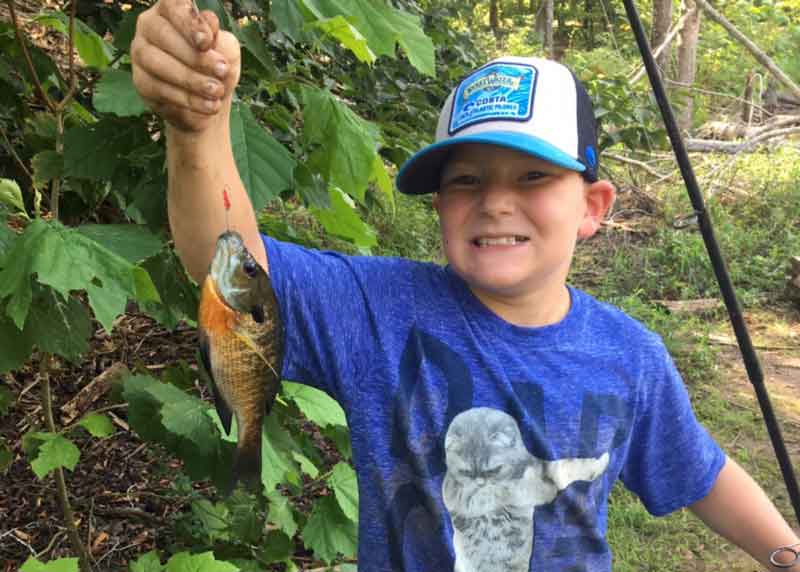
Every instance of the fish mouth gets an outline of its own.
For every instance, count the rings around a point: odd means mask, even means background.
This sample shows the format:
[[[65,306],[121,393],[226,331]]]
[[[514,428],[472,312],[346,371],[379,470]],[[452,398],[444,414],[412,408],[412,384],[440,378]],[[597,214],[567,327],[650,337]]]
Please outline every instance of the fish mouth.
[[[210,268],[209,275],[216,285],[221,300],[232,309],[236,309],[236,304],[232,302],[239,296],[246,293],[247,289],[241,287],[236,278],[237,270],[241,263],[246,250],[242,237],[236,231],[226,231],[219,236]]]

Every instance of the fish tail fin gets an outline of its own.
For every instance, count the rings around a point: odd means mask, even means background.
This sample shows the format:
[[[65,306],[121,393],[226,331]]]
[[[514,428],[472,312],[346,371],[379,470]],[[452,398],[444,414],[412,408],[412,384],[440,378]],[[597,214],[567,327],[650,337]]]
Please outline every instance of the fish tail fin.
[[[252,488],[256,487],[261,480],[261,436],[259,432],[257,441],[254,439],[243,442],[240,447],[237,447],[234,457],[232,475],[234,487],[237,482],[242,482],[247,486]]]

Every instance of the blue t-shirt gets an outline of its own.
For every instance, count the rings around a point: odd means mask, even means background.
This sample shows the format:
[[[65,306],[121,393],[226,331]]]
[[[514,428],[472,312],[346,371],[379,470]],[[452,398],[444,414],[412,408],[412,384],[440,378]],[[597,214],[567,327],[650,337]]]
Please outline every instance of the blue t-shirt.
[[[701,500],[710,491],[726,457],[695,417],[684,386],[660,339],[631,317],[571,287],[571,308],[558,324],[535,328],[514,326],[488,310],[450,268],[402,259],[352,256],[311,250],[265,237],[270,269],[286,333],[283,377],[325,390],[343,406],[349,424],[360,497],[359,571],[610,571],[611,554],[605,539],[608,495],[618,477],[657,516]]]

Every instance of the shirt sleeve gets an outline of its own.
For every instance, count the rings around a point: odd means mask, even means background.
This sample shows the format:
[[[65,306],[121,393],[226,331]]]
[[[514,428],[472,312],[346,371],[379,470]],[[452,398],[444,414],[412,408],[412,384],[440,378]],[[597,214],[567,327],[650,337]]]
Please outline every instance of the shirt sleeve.
[[[370,365],[370,357],[379,349],[387,327],[391,327],[392,308],[402,307],[408,280],[402,259],[343,255],[336,252],[320,251],[282,242],[262,235],[268,255],[271,282],[278,301],[285,337],[282,376],[286,379],[313,386],[325,391],[342,405],[356,398],[353,385],[366,374]]]
[[[725,454],[704,427],[698,422],[692,409],[688,393],[678,371],[660,340],[655,340],[655,352],[646,360],[657,367],[648,367],[647,377],[642,382],[628,456],[621,475],[624,485],[637,495],[651,514],[661,516],[700,500],[710,492],[725,461]]]

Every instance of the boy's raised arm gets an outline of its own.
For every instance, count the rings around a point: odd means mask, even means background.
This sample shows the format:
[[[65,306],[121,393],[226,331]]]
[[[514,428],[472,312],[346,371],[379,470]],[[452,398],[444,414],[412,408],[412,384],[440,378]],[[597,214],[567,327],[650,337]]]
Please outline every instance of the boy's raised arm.
[[[779,568],[770,566],[769,559],[771,553],[781,546],[791,545],[798,542],[798,538],[756,482],[734,461],[727,459],[725,464],[709,494],[703,499],[693,504],[689,508],[714,531],[737,545],[771,570],[782,570],[792,572],[800,572],[800,563],[790,568]]]
[[[138,17],[136,33],[131,48],[134,82],[138,91],[151,108],[166,120],[168,171],[168,206],[170,226],[179,256],[190,275],[199,283],[205,278],[214,250],[217,237],[227,227],[222,195],[225,188],[232,202],[228,217],[230,228],[241,234],[248,248],[263,267],[267,270],[266,254],[258,232],[255,214],[235,165],[229,135],[229,122],[232,97],[240,75],[240,50],[238,42],[232,34],[220,30],[216,16],[210,11],[198,12],[192,0],[161,0]]]

